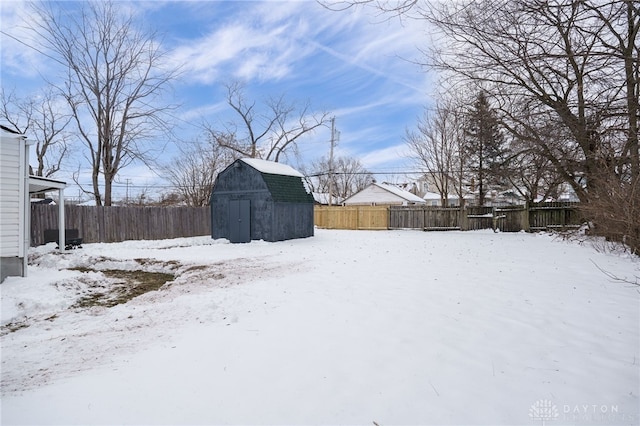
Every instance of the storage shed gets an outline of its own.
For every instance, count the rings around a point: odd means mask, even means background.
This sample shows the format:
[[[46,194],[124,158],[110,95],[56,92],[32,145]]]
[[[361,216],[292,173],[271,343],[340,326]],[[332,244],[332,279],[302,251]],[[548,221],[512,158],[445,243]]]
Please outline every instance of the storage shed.
[[[314,198],[306,189],[302,180],[303,175],[288,165],[254,158],[243,158],[235,161],[218,175],[212,191],[211,202],[212,238],[228,238],[232,243],[247,242],[252,240],[277,241],[314,236]]]

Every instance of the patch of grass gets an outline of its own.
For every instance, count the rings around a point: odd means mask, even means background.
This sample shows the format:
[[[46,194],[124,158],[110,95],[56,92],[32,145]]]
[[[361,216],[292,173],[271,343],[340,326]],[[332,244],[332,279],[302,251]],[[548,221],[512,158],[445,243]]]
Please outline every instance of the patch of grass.
[[[180,266],[180,262],[173,260],[168,261],[164,261],[164,262],[152,259],[146,258],[135,258],[133,260],[142,266],[155,265],[161,265],[173,269]]]
[[[87,308],[95,306],[109,306],[105,303],[104,303],[108,296],[103,293],[93,293],[82,297],[75,303],[70,308]]]
[[[126,271],[128,270],[96,270],[88,268],[72,268],[82,272],[99,272],[114,280],[111,291],[103,293],[99,292],[86,295],[79,299],[72,307],[86,308],[96,306],[111,307],[125,303],[134,298],[151,291],[155,291],[159,289],[168,282],[173,281],[176,277],[171,274],[138,270]]]
[[[30,326],[31,325],[25,322],[10,322],[0,327],[0,335],[3,336],[17,331],[21,329],[26,328]]]
[[[70,268],[67,269],[77,271],[84,273],[93,272],[99,272],[96,270],[91,268],[81,267],[74,267]]]
[[[196,266],[191,266],[184,270],[185,273],[191,272],[200,271],[206,270],[208,267],[207,265],[194,265]]]

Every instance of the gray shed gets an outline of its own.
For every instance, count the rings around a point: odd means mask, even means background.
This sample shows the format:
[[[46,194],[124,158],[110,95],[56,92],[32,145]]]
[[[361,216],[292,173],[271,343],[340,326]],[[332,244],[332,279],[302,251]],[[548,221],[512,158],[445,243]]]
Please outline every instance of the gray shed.
[[[248,242],[252,240],[277,241],[314,236],[314,198],[304,187],[302,174],[287,165],[259,159],[244,158],[235,161],[218,175],[212,191],[211,201],[212,239],[226,238],[233,242]]]

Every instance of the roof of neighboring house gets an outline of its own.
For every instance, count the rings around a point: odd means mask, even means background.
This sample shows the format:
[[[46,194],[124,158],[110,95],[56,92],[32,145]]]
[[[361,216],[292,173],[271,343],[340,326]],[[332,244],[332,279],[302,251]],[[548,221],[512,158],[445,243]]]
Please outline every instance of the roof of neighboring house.
[[[384,204],[390,202],[391,200],[419,204],[425,204],[425,200],[409,192],[392,185],[374,182],[357,193],[343,201],[345,204],[374,203]],[[387,197],[380,195],[385,193]]]
[[[440,200],[442,196],[438,193],[430,192],[426,192],[424,196],[422,198],[426,200]],[[448,200],[456,200],[460,197],[454,194],[448,194],[447,197]]]
[[[328,193],[323,193],[313,192],[312,194],[316,203],[320,204],[327,205],[329,204],[330,194]],[[341,204],[342,200],[339,198],[335,196],[334,195],[331,199],[332,204]]]
[[[396,186],[388,184],[380,183],[374,183],[371,185],[375,185],[392,193],[408,201],[418,203],[423,203],[424,201],[423,199],[410,192],[404,190]]]

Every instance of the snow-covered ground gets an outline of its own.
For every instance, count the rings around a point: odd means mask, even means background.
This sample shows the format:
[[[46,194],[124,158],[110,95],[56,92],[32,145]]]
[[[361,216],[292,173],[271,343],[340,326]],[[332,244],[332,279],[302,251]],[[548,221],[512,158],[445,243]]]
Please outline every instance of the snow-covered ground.
[[[230,244],[205,237],[185,239],[83,245],[82,249],[59,255],[50,244],[32,250],[29,278],[8,278],[0,287],[2,302],[2,424],[425,424],[489,425],[636,424],[640,421],[640,287],[614,280],[601,271],[633,282],[640,274],[640,262],[628,256],[596,252],[591,246],[540,234],[478,232],[360,231],[316,230],[315,237],[275,243]],[[112,307],[80,306],[77,300],[105,293],[118,281],[108,270],[141,270],[175,275],[164,287]]]

